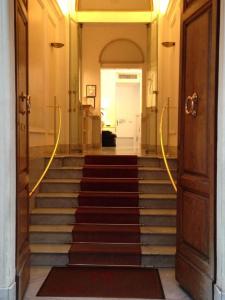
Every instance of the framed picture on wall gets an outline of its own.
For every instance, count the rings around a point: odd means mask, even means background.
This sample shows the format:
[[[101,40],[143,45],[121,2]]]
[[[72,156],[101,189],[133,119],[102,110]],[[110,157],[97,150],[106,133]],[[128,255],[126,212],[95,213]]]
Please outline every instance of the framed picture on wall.
[[[95,98],[96,96],[96,85],[86,85],[86,96],[87,98],[91,97]]]
[[[86,104],[89,105],[91,105],[94,109],[95,107],[95,97],[87,97],[86,100]]]

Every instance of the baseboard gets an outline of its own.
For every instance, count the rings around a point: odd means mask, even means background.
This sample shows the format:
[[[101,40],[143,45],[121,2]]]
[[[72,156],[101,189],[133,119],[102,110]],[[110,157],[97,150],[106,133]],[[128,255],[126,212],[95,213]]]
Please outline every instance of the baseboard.
[[[225,300],[225,292],[222,292],[220,288],[216,285],[214,287],[214,300]]]
[[[16,283],[14,282],[10,287],[6,289],[0,288],[0,300],[16,300]]]

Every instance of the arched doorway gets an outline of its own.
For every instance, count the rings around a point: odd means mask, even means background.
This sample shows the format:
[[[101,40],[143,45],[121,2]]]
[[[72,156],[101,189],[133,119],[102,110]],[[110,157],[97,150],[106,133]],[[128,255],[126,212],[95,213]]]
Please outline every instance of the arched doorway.
[[[137,151],[141,146],[141,117],[143,102],[143,73],[144,69],[143,66],[145,61],[143,52],[139,45],[128,39],[117,39],[109,42],[101,51],[99,61],[100,61],[101,77],[101,107],[102,123],[103,141],[105,132],[111,132],[116,135],[116,148],[120,150],[132,150]],[[103,142],[103,146],[111,146],[114,144],[109,144]]]

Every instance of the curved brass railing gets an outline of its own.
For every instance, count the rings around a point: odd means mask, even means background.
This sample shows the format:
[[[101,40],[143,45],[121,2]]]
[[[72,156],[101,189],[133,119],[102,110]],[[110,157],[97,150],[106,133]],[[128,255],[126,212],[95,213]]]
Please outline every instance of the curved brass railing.
[[[177,191],[177,187],[174,179],[173,178],[172,174],[169,167],[165,152],[163,138],[163,119],[165,111],[167,107],[167,103],[163,108],[161,115],[160,122],[160,141],[161,147],[163,158],[167,171],[168,174],[173,187],[175,191],[176,193]]]
[[[57,106],[59,115],[59,127],[56,142],[50,159],[44,171],[31,191],[30,190],[29,197],[31,197],[32,196],[40,184],[47,172],[48,171],[51,164],[55,156],[58,146],[60,138],[62,122],[62,115],[60,106]]]

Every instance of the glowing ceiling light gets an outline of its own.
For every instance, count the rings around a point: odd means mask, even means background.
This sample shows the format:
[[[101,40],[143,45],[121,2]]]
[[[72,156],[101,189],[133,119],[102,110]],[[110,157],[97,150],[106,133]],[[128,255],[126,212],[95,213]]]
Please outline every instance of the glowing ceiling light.
[[[73,14],[75,12],[76,0],[57,0],[57,2],[61,10],[64,15]]]
[[[165,14],[167,10],[169,3],[170,0],[153,0],[154,10],[155,11],[158,13],[163,14]]]

